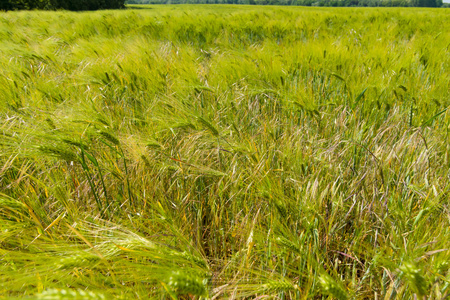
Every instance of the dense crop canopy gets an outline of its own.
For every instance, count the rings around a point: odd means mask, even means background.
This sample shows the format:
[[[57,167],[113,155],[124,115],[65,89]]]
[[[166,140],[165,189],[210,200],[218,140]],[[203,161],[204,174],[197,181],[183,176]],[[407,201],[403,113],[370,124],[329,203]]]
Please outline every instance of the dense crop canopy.
[[[10,12],[0,14],[0,295],[10,298],[27,296],[43,299],[129,299],[233,299],[252,298],[295,299],[423,299],[441,299],[450,293],[449,142],[450,31],[449,14],[446,10],[392,9],[321,9],[233,6],[150,6],[145,9],[80,13],[60,12]]]

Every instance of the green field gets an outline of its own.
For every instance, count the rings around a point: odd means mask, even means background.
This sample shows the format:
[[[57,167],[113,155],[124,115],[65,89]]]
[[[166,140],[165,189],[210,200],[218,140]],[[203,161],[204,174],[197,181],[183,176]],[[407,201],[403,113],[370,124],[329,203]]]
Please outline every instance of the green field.
[[[0,299],[301,299],[443,299],[450,294],[450,137],[450,9],[369,9],[186,5],[182,6],[136,6],[126,10],[79,13],[61,12],[0,12]]]

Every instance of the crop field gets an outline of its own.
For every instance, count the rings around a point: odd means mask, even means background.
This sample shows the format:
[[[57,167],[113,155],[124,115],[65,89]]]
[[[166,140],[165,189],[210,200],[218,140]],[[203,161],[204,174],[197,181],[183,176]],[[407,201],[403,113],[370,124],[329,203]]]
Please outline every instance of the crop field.
[[[307,8],[210,5],[160,6],[132,6],[125,10],[77,13],[65,12],[0,12],[0,299],[435,299],[444,299],[450,295],[450,110],[450,9]]]

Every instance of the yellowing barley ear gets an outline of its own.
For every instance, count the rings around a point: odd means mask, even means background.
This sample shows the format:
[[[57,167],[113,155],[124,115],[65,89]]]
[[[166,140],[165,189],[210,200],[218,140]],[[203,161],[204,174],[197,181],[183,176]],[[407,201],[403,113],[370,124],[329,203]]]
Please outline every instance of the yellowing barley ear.
[[[187,294],[197,296],[201,296],[208,297],[208,291],[206,287],[207,283],[206,281],[193,274],[188,274],[181,271],[175,271],[170,274],[168,280],[167,285],[176,293],[180,295],[185,295]]]
[[[412,263],[406,262],[400,268],[400,269],[403,273],[403,277],[413,291],[420,297],[426,296],[428,293],[429,285],[428,283],[422,274],[421,269],[417,267],[418,266]]]
[[[321,274],[319,278],[319,283],[324,293],[330,295],[335,298],[339,300],[346,300],[349,298],[347,294],[344,290],[332,277],[327,274]]]

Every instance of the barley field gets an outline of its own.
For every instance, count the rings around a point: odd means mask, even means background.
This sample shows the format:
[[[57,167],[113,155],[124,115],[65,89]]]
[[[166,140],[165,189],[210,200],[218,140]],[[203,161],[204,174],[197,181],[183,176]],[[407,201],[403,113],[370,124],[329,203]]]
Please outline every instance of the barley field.
[[[450,295],[450,137],[450,10],[440,9],[315,8],[209,5],[157,6],[130,6],[127,10],[78,13],[66,12],[0,12],[0,299],[428,299],[444,299]]]

